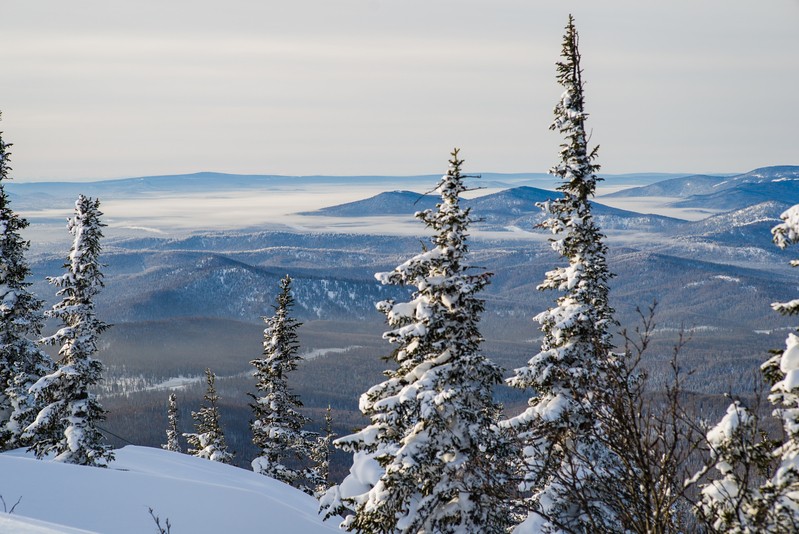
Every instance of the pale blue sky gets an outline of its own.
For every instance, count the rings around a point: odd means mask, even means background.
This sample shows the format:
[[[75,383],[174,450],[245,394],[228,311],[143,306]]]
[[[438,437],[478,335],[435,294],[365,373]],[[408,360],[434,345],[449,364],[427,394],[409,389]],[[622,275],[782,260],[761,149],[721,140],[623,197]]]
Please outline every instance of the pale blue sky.
[[[202,171],[281,174],[419,174],[443,171],[450,148],[461,146],[469,171],[543,172],[556,161],[559,137],[547,129],[560,90],[553,79],[567,13],[574,13],[580,33],[593,141],[601,143],[600,162],[605,172],[742,172],[758,166],[799,163],[799,0],[673,0],[655,3],[636,0],[533,1],[529,0],[228,0],[219,3],[202,0],[75,0],[3,0],[0,21],[0,107],[5,140],[13,143],[13,175],[17,180],[106,178]]]

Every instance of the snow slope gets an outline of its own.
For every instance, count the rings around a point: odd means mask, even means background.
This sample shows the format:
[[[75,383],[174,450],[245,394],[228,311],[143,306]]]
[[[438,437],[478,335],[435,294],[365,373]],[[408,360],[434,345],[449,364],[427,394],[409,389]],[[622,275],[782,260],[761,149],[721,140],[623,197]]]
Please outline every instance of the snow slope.
[[[113,534],[137,534],[157,531],[148,510],[151,506],[164,527],[166,518],[170,520],[172,534],[265,533],[311,534],[338,531],[335,521],[323,524],[317,513],[317,503],[312,497],[270,478],[231,466],[153,448],[129,446],[116,451],[117,459],[107,469],[78,466],[34,459],[20,450],[0,455],[0,492],[9,507],[22,497],[13,515],[0,514],[0,533],[75,534],[84,531]]]
[[[61,525],[36,520],[16,515],[8,515],[0,514],[0,533],[15,534],[97,534],[93,532],[81,529],[75,529]]]

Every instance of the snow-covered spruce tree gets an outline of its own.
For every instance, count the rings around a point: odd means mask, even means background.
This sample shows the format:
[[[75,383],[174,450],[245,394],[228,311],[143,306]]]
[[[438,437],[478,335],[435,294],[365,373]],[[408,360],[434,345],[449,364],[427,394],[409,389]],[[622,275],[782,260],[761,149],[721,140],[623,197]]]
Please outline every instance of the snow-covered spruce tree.
[[[321,500],[322,507],[339,513],[351,510],[341,527],[350,531],[375,533],[420,532],[451,533],[504,532],[509,525],[508,498],[510,483],[506,467],[512,444],[496,424],[500,408],[492,399],[492,388],[501,381],[501,370],[480,352],[482,338],[477,325],[485,304],[476,295],[489,281],[489,273],[473,272],[466,262],[469,210],[461,208],[458,197],[465,189],[461,172],[462,161],[454,149],[448,172],[437,186],[442,198],[436,209],[417,213],[417,217],[433,230],[432,247],[395,268],[375,277],[384,284],[412,286],[416,289],[410,302],[382,301],[377,306],[393,329],[383,335],[397,347],[392,356],[398,367],[386,371],[387,380],[370,388],[360,399],[360,409],[371,423],[359,432],[334,441],[338,447],[355,453],[350,475],[338,486],[331,488]]]
[[[5,191],[5,182],[9,179],[10,165],[10,143],[5,143],[0,132],[0,450],[13,448],[25,445],[25,441],[21,439],[23,430],[33,421],[39,410],[28,390],[40,378],[54,369],[53,361],[32,340],[40,337],[43,322],[42,301],[28,291],[30,284],[26,280],[31,272],[24,256],[30,244],[21,238],[20,233],[29,223],[11,210],[8,196]]]
[[[765,479],[773,459],[770,449],[772,442],[762,439],[756,411],[749,412],[738,400],[731,403],[721,421],[707,432],[706,441],[711,456],[706,467],[693,478],[697,480],[712,468],[721,476],[702,485],[700,498],[695,507],[695,514],[708,532],[734,534],[754,534],[758,532],[779,532],[780,530],[766,529],[766,524],[761,522],[763,509],[763,496],[755,486],[756,481]]]
[[[318,437],[311,452],[311,459],[313,464],[309,478],[309,482],[313,484],[315,497],[319,498],[330,488],[329,474],[330,456],[332,441],[335,436],[332,429],[332,410],[329,404],[325,414],[325,424],[323,430],[323,434]]]
[[[187,440],[189,446],[187,453],[194,456],[231,465],[234,455],[228,451],[224,435],[220,425],[220,414],[218,404],[219,399],[215,387],[215,376],[210,369],[205,369],[207,388],[204,398],[207,404],[201,407],[198,412],[192,412],[192,417],[195,422],[195,433],[184,433],[183,435]]]
[[[298,396],[291,393],[288,383],[288,374],[296,368],[301,358],[298,353],[299,345],[296,331],[302,325],[290,315],[294,302],[291,290],[291,279],[287,274],[281,281],[281,290],[277,298],[273,316],[264,318],[265,324],[263,357],[250,361],[255,368],[257,395],[251,395],[255,401],[251,406],[254,413],[254,419],[251,424],[254,445],[260,449],[260,454],[252,462],[252,467],[255,472],[268,476],[312,493],[314,488],[306,487],[305,480],[309,474],[311,451],[317,435],[302,429],[309,420],[298,411],[302,404]],[[296,469],[285,465],[287,460],[296,462]]]
[[[608,386],[603,369],[613,357],[610,329],[616,325],[608,299],[608,283],[611,276],[607,266],[604,237],[592,216],[590,200],[595,191],[599,166],[595,162],[598,146],[589,151],[578,35],[570,15],[563,42],[562,60],[557,63],[557,80],[565,89],[554,111],[555,119],[550,129],[560,132],[565,138],[560,151],[560,162],[549,172],[561,179],[562,197],[542,205],[551,216],[540,225],[552,232],[551,247],[569,264],[548,272],[538,289],[562,291],[555,306],[535,316],[544,336],[540,352],[531,358],[526,367],[517,369],[508,382],[511,386],[535,391],[527,410],[506,422],[508,426],[516,430],[524,444],[523,490],[532,492],[527,504],[531,512],[518,532],[593,532],[612,531],[617,522],[600,501],[601,495],[592,493],[593,478],[610,474],[615,462],[606,448],[591,436],[599,430],[594,413],[601,408]]]
[[[179,442],[178,419],[177,397],[175,393],[170,393],[168,400],[168,426],[166,432],[167,440],[166,444],[162,444],[162,448],[169,451],[178,452],[182,452]]]
[[[32,437],[31,448],[39,458],[48,453],[55,453],[55,460],[82,465],[104,466],[114,458],[109,446],[105,444],[97,425],[105,419],[105,412],[90,389],[102,379],[102,363],[92,357],[97,351],[98,336],[110,326],[95,317],[94,299],[103,285],[100,260],[102,230],[103,224],[100,220],[99,200],[79,195],[75,205],[75,214],[68,222],[68,228],[74,239],[65,267],[66,274],[49,278],[50,283],[61,288],[57,294],[63,298],[46,315],[60,320],[62,327],[53,335],[43,339],[44,344],[60,345],[58,367],[55,371],[40,378],[30,389],[36,399],[43,407],[33,422],[26,429],[25,433]]]

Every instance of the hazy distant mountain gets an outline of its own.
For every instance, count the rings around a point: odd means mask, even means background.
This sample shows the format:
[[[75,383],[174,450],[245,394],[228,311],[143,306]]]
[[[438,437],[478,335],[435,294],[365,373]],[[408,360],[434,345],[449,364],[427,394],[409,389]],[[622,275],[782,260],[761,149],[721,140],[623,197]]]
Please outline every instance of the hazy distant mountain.
[[[713,192],[709,193],[692,195],[684,200],[674,203],[673,207],[690,208],[700,208],[733,210],[772,200],[777,200],[792,204],[799,203],[799,166],[780,166],[759,169],[740,175],[729,178],[716,185]]]
[[[780,222],[780,215],[792,205],[785,202],[771,200],[758,204],[717,214],[700,221],[688,222],[676,229],[673,252],[680,248],[687,249],[703,247],[714,257],[714,261],[730,261],[745,265],[783,265],[796,255],[794,250],[784,251],[775,246],[772,240],[771,229]]]
[[[484,196],[467,202],[467,205],[471,206],[473,215],[482,221],[481,225],[495,227],[510,227],[531,228],[540,223],[549,215],[536,205],[559,197],[559,192],[545,190],[528,187],[519,187]],[[592,212],[596,221],[603,230],[661,230],[674,227],[682,223],[682,220],[658,215],[643,214],[611,207],[592,201]]]
[[[733,184],[748,183],[769,183],[799,180],[799,166],[784,165],[782,166],[772,166],[755,169],[747,173],[735,176],[729,178],[729,185],[725,184],[719,184],[723,187],[732,187]]]
[[[302,212],[303,215],[319,215],[337,217],[356,217],[390,215],[411,215],[418,211],[433,208],[440,199],[437,195],[426,195],[410,191],[391,191],[382,193],[369,198],[348,203],[327,207],[311,212]]]
[[[397,176],[379,175],[341,176],[313,175],[303,176],[233,174],[212,172],[200,172],[191,174],[151,176],[79,182],[61,181],[39,182],[10,182],[5,186],[13,198],[22,203],[40,205],[45,201],[73,198],[80,194],[105,198],[128,198],[170,193],[203,193],[255,189],[281,189],[322,185],[384,185],[388,188],[401,184],[405,187],[412,186],[424,190],[434,187],[440,178],[439,174]],[[548,175],[537,173],[522,173],[512,174],[488,173],[484,175],[467,176],[466,180],[470,187],[506,187],[523,180],[552,180]]]
[[[164,175],[77,182],[61,181],[39,182],[11,182],[5,185],[15,209],[69,208],[79,193],[99,198],[104,200],[146,197],[170,194],[178,195],[257,190],[283,190],[309,188],[321,185],[359,186],[372,185],[383,186],[387,189],[400,189],[413,188],[423,192],[435,187],[441,175],[433,174],[398,176],[379,175],[337,176],[320,175],[296,176],[257,174],[233,174],[214,172],[199,172],[190,174]],[[539,187],[555,187],[558,179],[545,173],[488,173],[467,174],[465,182],[469,188],[508,188],[521,185],[531,185]],[[606,178],[616,183],[643,184],[667,175],[645,174],[610,175]]]
[[[671,204],[672,207],[723,210],[735,210],[772,200],[777,200],[793,204],[799,202],[799,166],[774,166],[756,169],[747,173],[726,177],[699,175],[689,176],[661,181],[647,186],[622,190],[605,196],[610,197],[679,197],[685,199]]]
[[[58,199],[75,197],[81,194],[109,199],[114,198],[132,198],[173,193],[177,194],[210,193],[226,191],[261,189],[281,189],[320,185],[374,185],[393,184],[398,182],[423,188],[429,184],[435,184],[439,175],[389,176],[295,176],[273,175],[248,175],[207,172],[190,174],[154,176],[83,182],[31,182],[25,183],[11,182],[5,186],[19,201],[28,202],[43,195]]]
[[[558,198],[559,192],[532,187],[523,186],[505,190],[473,199],[462,199],[462,205],[471,208],[472,215],[477,221],[476,226],[482,229],[501,230],[512,227],[531,230],[548,216],[537,204]],[[437,194],[424,196],[410,191],[395,191],[380,194],[359,201],[328,207],[312,212],[305,212],[304,215],[322,215],[344,217],[361,217],[406,214],[433,207],[438,200]],[[592,203],[595,217],[602,229],[659,230],[676,227],[683,220],[656,215],[645,214],[614,208],[598,203]]]
[[[678,178],[674,178],[657,182],[653,184],[641,187],[636,187],[623,190],[603,196],[612,198],[629,197],[687,197],[693,195],[710,193],[714,191],[714,186],[725,181],[726,177],[703,175],[691,175]]]
[[[756,233],[762,233],[764,237],[770,240],[770,229],[780,222],[780,215],[793,204],[779,200],[770,200],[761,203],[717,214],[702,220],[687,223],[680,229],[680,233],[698,236],[711,235],[734,231],[740,234],[745,229],[751,229],[757,226]],[[761,227],[768,229],[763,233]]]
[[[480,217],[488,217],[497,216],[510,218],[532,212],[540,212],[541,210],[536,204],[560,197],[561,193],[555,191],[526,186],[522,186],[479,197],[471,200],[463,200],[464,205],[471,207],[472,211]]]

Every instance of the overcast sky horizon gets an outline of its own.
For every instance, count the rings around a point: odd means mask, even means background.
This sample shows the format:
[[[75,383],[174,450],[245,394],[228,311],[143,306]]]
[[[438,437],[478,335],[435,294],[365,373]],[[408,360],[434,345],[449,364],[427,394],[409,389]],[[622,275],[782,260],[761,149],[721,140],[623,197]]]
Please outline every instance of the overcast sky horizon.
[[[599,161],[604,172],[733,173],[768,165],[799,164],[799,108],[796,96],[799,85],[799,0],[746,1],[742,0],[677,0],[654,4],[634,0],[580,1],[539,3],[526,0],[295,0],[291,2],[230,0],[222,4],[205,1],[5,0],[0,26],[3,67],[0,79],[0,131],[12,147],[12,175],[17,181],[113,178],[206,171],[254,174],[313,175],[410,175],[442,172],[452,146],[460,147],[469,172],[545,172],[557,159],[559,136],[547,130],[560,89],[553,77],[568,14],[573,12],[580,35],[592,142],[600,144]]]

